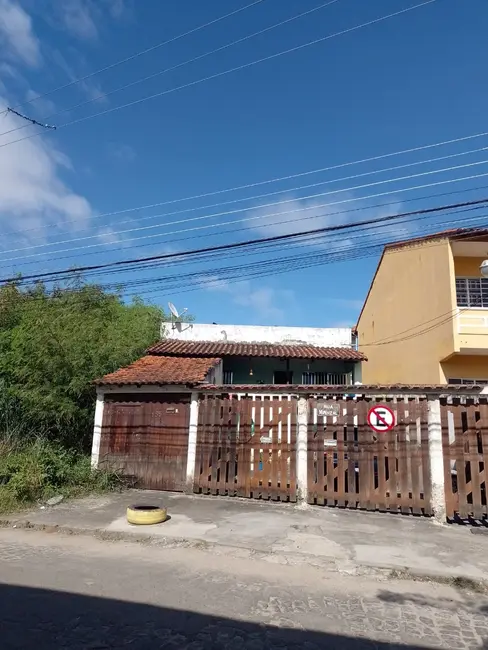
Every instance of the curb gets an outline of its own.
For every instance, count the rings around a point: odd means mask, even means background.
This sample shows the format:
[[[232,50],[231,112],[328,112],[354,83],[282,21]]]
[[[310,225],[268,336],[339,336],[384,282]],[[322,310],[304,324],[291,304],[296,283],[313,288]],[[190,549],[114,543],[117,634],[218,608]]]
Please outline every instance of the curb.
[[[140,535],[137,531],[131,532],[108,531],[102,528],[80,528],[60,525],[34,524],[26,520],[5,520],[0,520],[0,529],[13,529],[71,536],[86,536],[109,542],[129,542],[159,548],[173,549],[178,548],[187,548],[240,559],[254,559],[271,563],[293,566],[308,566],[349,576],[372,577],[385,581],[392,580],[406,580],[428,582],[451,586],[463,590],[473,591],[477,593],[488,594],[488,580],[474,578],[468,575],[457,574],[445,575],[405,567],[401,569],[397,567],[380,567],[372,565],[359,565],[349,560],[330,560],[303,553],[269,553],[252,549],[220,544],[204,540],[147,535]]]

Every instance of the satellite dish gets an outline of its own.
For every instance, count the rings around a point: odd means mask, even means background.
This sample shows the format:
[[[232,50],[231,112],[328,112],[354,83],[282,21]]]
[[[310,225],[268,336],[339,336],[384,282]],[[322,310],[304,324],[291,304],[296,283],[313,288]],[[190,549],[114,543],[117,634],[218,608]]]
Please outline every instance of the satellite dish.
[[[180,316],[175,306],[172,302],[168,302],[168,306],[171,313],[175,318],[179,318]]]

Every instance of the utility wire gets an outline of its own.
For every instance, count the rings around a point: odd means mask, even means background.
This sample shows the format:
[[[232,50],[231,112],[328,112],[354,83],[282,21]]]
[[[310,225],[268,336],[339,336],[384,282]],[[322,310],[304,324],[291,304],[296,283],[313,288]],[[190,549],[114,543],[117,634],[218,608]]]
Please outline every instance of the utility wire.
[[[402,197],[401,204],[420,201],[458,194],[488,189],[488,185],[483,185],[465,189],[455,190],[406,199]],[[327,217],[358,212],[397,205],[398,201],[391,201],[337,211],[327,213]],[[183,241],[187,241],[203,237],[200,234],[168,240],[164,234],[154,236],[164,237],[159,241],[153,241],[142,244],[135,245],[134,247],[141,248],[151,246],[155,246],[161,243],[168,244],[173,244]],[[319,218],[324,215],[314,215],[303,217],[268,223],[260,225],[261,229],[272,227],[279,225],[285,225]],[[91,251],[77,254],[77,258],[103,254],[108,254],[104,249],[100,251]],[[219,236],[228,235],[230,231],[221,230],[203,236]],[[71,259],[74,255],[59,256],[56,250],[56,261]],[[246,226],[238,229],[233,228],[232,233],[248,231],[250,227]],[[23,267],[39,263],[38,260],[23,261]],[[8,269],[10,265],[0,265],[0,269]],[[228,223],[233,224],[242,223],[243,220],[238,220]]]
[[[334,4],[340,0],[331,0],[309,10],[305,11],[241,38],[192,58],[170,67],[128,83],[108,92],[100,94],[92,98],[50,114],[42,118],[48,120],[62,114],[73,111],[77,109],[90,104],[101,99],[105,99],[117,93],[173,71],[217,53],[223,51],[257,36],[272,30]],[[24,124],[4,132],[0,134],[0,136],[6,135],[29,126]],[[44,126],[38,123],[36,124]]]
[[[421,146],[378,155],[373,157],[357,160],[280,177],[243,185],[186,197],[120,210],[104,213],[96,216],[102,218],[135,212],[162,206],[214,196],[226,193],[249,189],[260,186],[289,180],[313,174],[331,171],[355,165],[373,162],[395,156],[403,155],[437,147],[450,145],[474,139],[488,136],[488,131],[452,139]],[[52,222],[43,226],[43,228],[50,227],[55,227],[59,225],[57,222]],[[30,232],[39,228],[24,229],[22,232]],[[70,220],[63,223],[73,223],[78,220]],[[220,203],[209,207],[214,207],[225,204]]]
[[[208,247],[159,255],[112,262],[102,264],[79,267],[75,272],[80,273],[87,271],[114,268],[124,265],[131,266],[138,263],[152,261],[159,261],[199,255],[203,253],[237,249],[269,242],[284,241],[298,239],[308,235],[343,230],[350,228],[377,223],[384,223],[395,220],[401,217],[417,214],[433,214],[450,209],[455,209],[480,205],[488,203],[488,197],[483,199],[419,210],[351,223],[331,226],[294,233],[263,238],[258,238],[241,242]],[[50,273],[34,274],[24,277],[24,279],[40,279],[44,277],[57,277],[74,272],[71,268]],[[0,279],[0,282],[9,282],[16,278]]]
[[[326,253],[309,256],[297,255],[287,258],[254,263],[250,266],[246,264],[246,277],[256,277],[264,275],[269,276],[307,268],[332,262],[347,261],[376,254],[382,243],[360,247],[360,255],[350,246],[332,250],[328,249]],[[96,284],[101,288],[107,289],[111,287],[134,286],[142,283],[145,287],[149,282],[164,281],[164,290],[186,286],[191,279],[197,276],[198,282],[181,293],[207,287],[213,282],[215,283],[215,273],[219,273],[218,278],[222,278],[221,272],[226,272],[224,280],[242,281],[242,265],[204,272],[206,279],[202,279],[202,271],[188,274],[182,279],[181,273],[171,276],[166,276],[162,278],[146,279],[122,283]],[[474,239],[479,233],[480,229],[471,229],[474,233],[469,237],[464,240]],[[137,295],[160,292],[160,289],[138,292]],[[440,245],[438,241],[434,243],[425,243],[424,246]],[[392,253],[399,253],[402,249],[393,249]],[[73,279],[80,278],[79,274],[74,273]],[[281,263],[278,269],[275,261]],[[304,258],[308,263],[303,264]],[[171,284],[172,277],[175,281]],[[300,262],[297,267],[296,261]],[[19,282],[15,281],[17,287]],[[488,215],[484,215],[485,220]],[[346,254],[341,254],[343,250]]]
[[[116,111],[136,105],[187,88],[195,86],[200,84],[259,64],[292,53],[328,40],[357,30],[402,14],[432,3],[437,0],[425,0],[425,1],[407,8],[352,27],[308,42],[250,62],[225,70],[161,92],[157,93],[108,109],[80,118],[56,126],[58,130],[81,123],[94,118],[112,113]],[[27,136],[5,143],[0,144],[0,148],[32,138],[40,135],[43,131],[39,131]]]
[[[222,226],[245,222],[256,221],[266,219],[272,216],[294,213],[317,209],[321,207],[330,208],[330,206],[338,205],[395,194],[401,191],[403,193],[440,185],[449,184],[488,176],[488,172],[486,173],[413,186],[399,190],[394,190],[367,195],[338,201],[328,202],[297,208],[293,210],[283,211],[250,217],[243,219],[183,229],[169,232],[124,239],[124,244],[133,241],[138,241],[176,234],[190,232],[199,231],[212,228],[221,228]],[[91,244],[52,251],[47,251],[2,259],[1,262],[8,262],[46,255],[90,249],[110,245],[105,242],[98,242],[100,243]],[[315,215],[314,218],[329,216],[330,213],[324,213],[319,215]],[[165,225],[173,225],[181,222],[170,222]],[[231,212],[231,213],[240,212],[241,210]]]
[[[11,108],[17,108],[33,102],[51,95],[57,92],[87,80],[101,73],[115,68],[121,65],[162,47],[170,44],[228,18],[252,7],[263,2],[265,0],[254,0],[254,1],[240,8],[190,30],[176,36],[170,39],[163,41],[123,59],[122,59],[67,83],[23,102],[15,105]]]
[[[308,195],[300,198],[301,201],[309,200],[346,192],[351,192],[362,189],[433,175],[488,164],[488,159],[436,170],[431,170],[401,177],[387,179],[340,189]],[[111,234],[115,236],[144,231],[151,230],[169,225],[182,224],[210,219],[231,214],[248,212],[251,208],[245,207],[227,211],[203,215],[184,219],[163,224],[157,224],[149,226],[139,226],[135,228],[120,230],[114,230]],[[63,240],[13,249],[5,249],[5,254],[55,246],[100,238],[98,232],[97,234]],[[275,202],[254,206],[252,210],[257,211],[272,207],[275,207],[292,203],[296,203],[297,199],[294,197]],[[287,213],[280,212],[250,217],[246,221],[260,220]],[[313,205],[297,208],[294,212],[309,209],[315,209],[320,206]],[[217,223],[213,227],[219,227],[224,224]],[[335,205],[334,201],[325,205]]]
[[[314,187],[322,186],[389,172],[459,157],[487,151],[488,147],[479,148],[447,155],[385,168],[347,176],[341,178],[331,179],[310,184],[296,186],[281,190],[251,196],[212,204],[152,215],[137,218],[137,224],[163,217],[194,212],[199,210],[252,201],[281,194],[286,195],[292,192],[300,191]],[[48,225],[22,230],[18,234],[35,231],[43,230],[47,227],[53,227],[60,224],[48,224]],[[87,228],[77,229],[77,232],[85,232],[94,230],[99,226],[95,225]],[[134,222],[134,217],[123,221],[117,221],[118,226]],[[378,184],[403,180],[412,176],[399,179],[389,179],[382,181]],[[76,219],[63,221],[62,226],[72,223],[77,223]],[[336,190],[336,192],[350,191],[358,187]],[[258,205],[243,210],[254,210],[263,207]],[[94,219],[100,219],[106,215],[93,215]],[[434,170],[426,173],[439,173],[446,170]],[[44,245],[51,245],[64,242],[52,242]],[[160,224],[152,227],[161,227],[169,224]],[[30,238],[31,241],[42,237]],[[301,196],[294,200],[302,200]],[[311,198],[323,195],[317,194]],[[452,167],[448,171],[458,168]],[[358,188],[367,187],[363,185]],[[177,223],[184,223],[184,220]],[[305,199],[310,197],[302,197]]]

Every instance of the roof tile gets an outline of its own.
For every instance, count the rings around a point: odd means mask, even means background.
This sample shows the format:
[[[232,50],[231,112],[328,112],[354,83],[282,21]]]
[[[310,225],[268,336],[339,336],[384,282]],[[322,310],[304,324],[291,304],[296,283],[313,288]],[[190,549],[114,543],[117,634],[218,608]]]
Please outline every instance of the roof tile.
[[[100,384],[135,384],[139,385],[148,384],[191,384],[204,382],[209,371],[221,361],[217,358],[204,358],[172,357],[148,355],[136,361],[132,364],[107,375],[96,382]]]
[[[341,360],[348,361],[361,361],[366,359],[364,354],[351,348],[327,347],[319,347],[311,345],[283,345],[264,343],[243,343],[221,342],[189,341],[174,340],[168,339],[149,348],[148,353],[154,355],[203,357],[204,356],[220,357],[231,356],[260,357],[289,358]]]

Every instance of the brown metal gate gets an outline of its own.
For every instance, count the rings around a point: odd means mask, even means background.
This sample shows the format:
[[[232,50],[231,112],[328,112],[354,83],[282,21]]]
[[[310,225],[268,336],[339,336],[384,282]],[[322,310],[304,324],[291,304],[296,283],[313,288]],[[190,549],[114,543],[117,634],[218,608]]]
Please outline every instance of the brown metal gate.
[[[446,505],[448,518],[460,517],[462,520],[467,518],[482,519],[488,517],[486,479],[486,468],[488,464],[488,404],[486,399],[466,399],[453,398],[442,400],[441,407],[444,463]]]
[[[267,397],[207,395],[200,400],[194,485],[194,491],[200,493],[292,501],[296,501],[296,399],[285,396]]]
[[[367,397],[345,399],[309,399],[308,449],[308,503],[315,504],[373,510],[431,515],[428,449],[427,408],[425,399],[390,398],[381,400]],[[376,404],[385,404],[395,413],[396,426],[388,433],[376,433],[367,423],[368,410]]]
[[[138,486],[142,488],[181,491],[185,489],[188,442],[189,412],[189,396],[176,394],[148,394],[144,395],[106,395],[105,398],[100,453],[100,464],[107,464],[129,476],[135,477]]]

